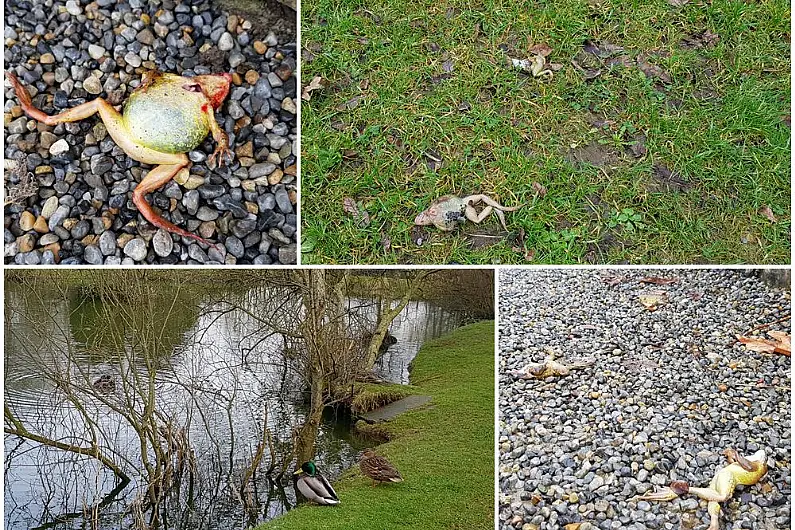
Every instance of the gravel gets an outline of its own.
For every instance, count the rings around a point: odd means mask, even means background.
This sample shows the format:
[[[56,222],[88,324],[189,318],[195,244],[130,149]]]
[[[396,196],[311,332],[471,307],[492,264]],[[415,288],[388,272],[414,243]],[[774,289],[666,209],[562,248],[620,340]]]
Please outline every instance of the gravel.
[[[206,164],[216,145],[210,136],[188,156],[194,165],[148,197],[148,202],[166,219],[217,244],[215,248],[159,230],[143,219],[132,202],[132,191],[151,168],[133,161],[114,143],[98,117],[50,127],[24,116],[9,85],[5,91],[5,161],[18,169],[6,172],[6,189],[13,202],[5,206],[5,262],[11,264],[53,263],[80,264],[198,264],[202,263],[253,264],[296,263],[296,238],[297,97],[295,27],[285,13],[229,12],[247,7],[222,7],[217,0],[131,0],[90,2],[82,0],[8,0],[5,5],[5,63],[31,92],[34,104],[51,115],[101,96],[116,106],[123,104],[145,71],[155,69],[187,76],[227,72],[234,75],[229,97],[215,114],[235,154],[232,165],[219,168]]]
[[[763,334],[767,329],[789,331],[790,293],[738,270],[534,270],[504,269],[499,272],[500,355],[499,428],[499,523],[501,529],[558,529],[574,522],[600,529],[705,529],[709,522],[705,502],[690,494],[672,502],[632,501],[632,497],[682,479],[694,486],[707,486],[716,470],[726,464],[721,451],[732,447],[747,455],[765,448],[769,467],[767,479],[755,486],[739,487],[731,500],[723,504],[721,528],[768,530],[790,528],[791,482],[790,358],[780,355],[751,352],[735,340],[736,335]],[[558,379],[519,380],[507,374],[544,359],[551,349],[565,362],[594,359],[595,364]],[[639,295],[665,291],[669,301],[652,311],[643,307]],[[647,276],[678,278],[678,283],[667,285],[643,284],[638,281]],[[765,323],[769,327],[751,332]]]

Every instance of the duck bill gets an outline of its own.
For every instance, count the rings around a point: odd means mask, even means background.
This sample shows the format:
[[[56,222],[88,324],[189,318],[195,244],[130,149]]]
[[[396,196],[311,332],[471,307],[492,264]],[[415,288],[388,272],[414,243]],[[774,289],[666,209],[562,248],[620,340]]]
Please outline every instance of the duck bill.
[[[649,494],[635,497],[635,500],[658,501],[670,501],[679,497],[676,492],[670,488],[666,487],[659,491]]]

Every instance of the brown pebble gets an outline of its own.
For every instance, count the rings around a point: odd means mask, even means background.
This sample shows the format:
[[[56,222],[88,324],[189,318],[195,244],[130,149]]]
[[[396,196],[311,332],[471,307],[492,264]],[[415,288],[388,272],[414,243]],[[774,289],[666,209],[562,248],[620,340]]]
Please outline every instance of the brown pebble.
[[[81,243],[85,246],[98,244],[99,240],[99,236],[95,234],[87,234],[81,241]]]
[[[52,64],[55,62],[55,58],[53,54],[51,53],[46,53],[41,55],[39,63],[44,64]]]
[[[22,230],[26,232],[32,229],[35,223],[36,219],[34,215],[30,212],[26,210],[20,216],[19,225]]]
[[[215,221],[208,221],[202,222],[199,226],[198,231],[200,236],[206,239],[211,238],[214,234],[216,230],[216,225]]]
[[[29,252],[34,249],[35,241],[34,236],[31,234],[26,234],[16,239],[18,247],[19,252]]]
[[[42,252],[49,250],[53,252],[54,256],[54,260],[56,263],[60,262],[60,253],[61,247],[59,243],[55,242],[45,246],[41,248]]]
[[[257,54],[261,55],[265,54],[268,48],[266,44],[264,42],[257,40],[258,41],[254,41],[253,46],[254,49]]]
[[[11,108],[11,115],[13,118],[17,118],[23,115],[23,111],[21,107],[16,105]]]
[[[232,75],[232,82],[237,86],[241,85],[243,80],[241,76],[237,72],[233,72]]]
[[[289,190],[288,191],[288,196],[292,204],[296,204],[297,198],[297,191],[293,189]]]
[[[248,70],[245,75],[245,79],[248,84],[253,85],[258,81],[259,77],[259,73],[254,70]]]
[[[277,168],[268,176],[268,181],[270,185],[274,185],[280,183],[283,177],[283,173],[281,169]]]
[[[34,224],[33,229],[37,232],[43,234],[49,232],[47,221],[44,217],[38,216]]]
[[[135,238],[135,235],[126,233],[123,233],[117,237],[116,243],[118,248],[124,248],[125,245],[131,240]]]
[[[253,141],[249,141],[244,144],[236,149],[235,151],[238,157],[253,157]]]
[[[284,169],[284,173],[288,175],[297,176],[297,165],[293,164]]]
[[[255,203],[248,201],[244,203],[247,210],[251,213],[255,215],[257,215],[259,211],[258,205]]]
[[[230,33],[234,33],[236,31],[238,24],[238,19],[237,15],[231,14],[227,19],[227,29]]]

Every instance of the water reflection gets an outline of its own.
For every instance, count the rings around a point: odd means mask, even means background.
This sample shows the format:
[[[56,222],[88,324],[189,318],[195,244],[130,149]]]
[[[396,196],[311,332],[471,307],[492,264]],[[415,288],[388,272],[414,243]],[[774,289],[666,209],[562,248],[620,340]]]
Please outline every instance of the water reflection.
[[[124,469],[143,470],[140,436],[115,405],[123,402],[133,410],[143,410],[147,397],[124,381],[151,376],[152,397],[164,423],[174,427],[174,437],[185,436],[194,452],[182,463],[191,467],[191,480],[179,485],[179,494],[163,501],[161,528],[237,529],[278,516],[295,504],[294,490],[272,481],[266,471],[277,468],[291,453],[292,431],[304,418],[302,383],[291,367],[283,337],[261,323],[289,317],[296,302],[266,288],[228,294],[242,309],[231,311],[204,294],[163,290],[163,295],[117,313],[112,306],[76,293],[32,292],[7,282],[5,333],[5,401],[30,430],[78,446],[93,433],[86,428],[85,417],[91,417],[101,447],[111,448],[115,459]],[[131,483],[97,511],[96,507],[119,482],[113,474],[94,460],[6,435],[5,511],[6,529],[51,528],[133,528],[147,488],[146,480],[131,473]],[[408,383],[408,367],[423,342],[459,326],[461,317],[426,302],[411,302],[393,323],[390,332],[398,339],[378,361],[375,372],[388,381]],[[350,418],[339,418],[328,410],[318,437],[316,462],[332,479],[352,465],[367,442],[350,434]],[[63,377],[95,391],[84,396],[81,411],[62,388],[52,382]],[[373,300],[351,299],[350,304],[364,320],[374,320]],[[244,478],[260,447],[268,447],[251,480],[243,485]],[[114,385],[97,392],[99,380],[112,380]]]

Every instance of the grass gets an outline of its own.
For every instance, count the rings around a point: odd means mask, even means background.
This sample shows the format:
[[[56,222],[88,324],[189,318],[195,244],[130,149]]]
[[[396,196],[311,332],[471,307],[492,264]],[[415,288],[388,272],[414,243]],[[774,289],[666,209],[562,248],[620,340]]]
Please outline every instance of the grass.
[[[377,452],[387,457],[403,473],[404,483],[374,486],[355,468],[349,470],[334,486],[342,503],[334,507],[303,506],[261,526],[259,530],[276,529],[284,530],[313,528],[354,530],[361,529],[492,529],[494,504],[494,447],[493,442],[494,408],[494,322],[482,322],[462,328],[424,345],[414,361],[411,380],[419,393],[433,396],[429,406],[402,414],[384,425],[390,436],[390,442],[378,447]]]
[[[396,384],[385,384],[355,383],[353,392],[354,396],[350,404],[351,411],[356,414],[366,413],[415,393],[415,390],[408,386]]]
[[[663,1],[598,0],[565,2],[480,1],[415,2],[314,0],[302,4],[303,82],[320,75],[329,84],[302,105],[302,263],[788,263],[790,254],[790,94],[789,3],[783,0],[690,2],[678,9]],[[414,217],[440,195],[486,193],[506,205],[527,204],[521,211],[508,214],[509,235],[501,233],[494,217],[476,227],[470,223],[452,233],[411,229]],[[633,64],[639,56],[668,74],[671,80],[645,76],[639,67],[600,67],[602,74],[588,82],[572,62],[599,61],[582,50],[587,39],[620,45]],[[510,69],[507,57],[527,58],[531,46],[541,42],[553,48],[547,60],[564,66],[548,81]],[[695,48],[682,42],[707,30],[719,37],[713,44]],[[353,198],[369,215],[369,224],[343,210],[344,198]],[[493,245],[476,246],[470,235],[485,232],[498,235]],[[647,152],[636,158],[628,149],[643,134]],[[428,152],[442,159],[441,168],[429,165]],[[670,169],[675,178],[661,177],[655,166]],[[759,213],[768,206],[777,220],[773,221]],[[547,188],[543,197],[533,187],[534,181]]]

